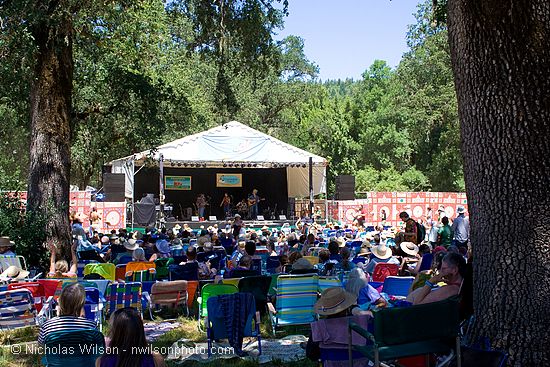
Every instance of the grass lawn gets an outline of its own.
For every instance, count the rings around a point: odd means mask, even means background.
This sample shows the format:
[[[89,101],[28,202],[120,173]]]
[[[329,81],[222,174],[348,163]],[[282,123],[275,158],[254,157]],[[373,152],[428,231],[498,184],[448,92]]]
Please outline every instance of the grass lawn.
[[[12,349],[16,350],[20,347],[22,351],[31,350],[36,343],[38,332],[37,326],[12,331],[0,332],[0,367],[22,367],[41,366],[41,356],[36,354],[21,353],[18,355],[12,354]],[[171,346],[176,341],[183,338],[196,342],[206,342],[206,334],[198,331],[196,319],[192,319],[184,317],[180,317],[176,320],[181,323],[181,327],[169,331],[157,339],[152,346],[159,348]],[[250,367],[259,365],[257,362],[235,358],[236,359],[217,359],[210,362],[199,362],[191,361],[183,363],[176,361],[167,361],[168,366],[181,366],[222,367],[228,366],[235,367]],[[311,367],[318,365],[306,359],[301,361],[291,362],[285,362],[276,360],[261,366],[272,367],[287,366],[296,367],[300,366]],[[283,332],[277,333],[277,337],[282,337],[293,334],[300,334],[307,335],[308,328],[300,327],[288,327]],[[273,338],[269,322],[262,319],[261,332],[263,338]],[[108,326],[106,323],[103,331],[105,335],[108,333]]]

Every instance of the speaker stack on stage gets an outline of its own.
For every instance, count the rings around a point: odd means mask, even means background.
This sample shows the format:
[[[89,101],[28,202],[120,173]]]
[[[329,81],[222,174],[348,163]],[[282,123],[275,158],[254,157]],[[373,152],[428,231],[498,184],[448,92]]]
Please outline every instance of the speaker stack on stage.
[[[112,202],[125,202],[125,173],[103,173],[103,189],[105,196],[105,201]]]
[[[352,175],[340,175],[336,177],[335,200],[355,200],[355,177]]]

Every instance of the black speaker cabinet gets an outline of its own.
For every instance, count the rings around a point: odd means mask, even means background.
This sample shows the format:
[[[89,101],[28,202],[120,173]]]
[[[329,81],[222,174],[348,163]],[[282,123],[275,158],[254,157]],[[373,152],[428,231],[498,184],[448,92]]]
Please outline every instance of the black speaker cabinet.
[[[340,175],[336,177],[335,198],[337,200],[355,200],[355,177],[352,175]]]
[[[105,201],[112,202],[121,202],[125,201],[125,174],[121,173],[103,173],[103,189],[105,196]]]

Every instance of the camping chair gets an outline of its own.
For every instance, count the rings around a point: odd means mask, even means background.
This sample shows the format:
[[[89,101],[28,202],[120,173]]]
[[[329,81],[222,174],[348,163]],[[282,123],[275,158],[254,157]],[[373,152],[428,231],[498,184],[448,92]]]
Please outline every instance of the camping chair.
[[[385,278],[388,276],[396,276],[398,275],[399,267],[397,264],[379,263],[377,263],[374,268],[374,270],[372,276],[372,281],[377,282],[384,282]]]
[[[0,255],[0,269],[3,273],[8,267],[13,266],[26,270],[27,268],[26,261],[24,257],[20,255]]]
[[[272,303],[268,303],[268,308],[274,335],[278,326],[299,325],[308,324],[316,320],[316,316],[313,307],[317,299],[318,283],[318,276],[306,275],[282,275],[277,278],[276,301],[275,308]]]
[[[457,358],[457,367],[461,366],[459,327],[459,305],[457,297],[452,297],[442,301],[408,307],[395,308],[387,308],[374,312],[374,329],[372,333],[353,322],[349,322],[349,339],[351,339],[354,332],[372,341],[373,345],[360,346],[348,344],[348,349],[350,366],[353,366],[352,351],[358,351],[374,363],[374,367],[379,367],[381,361],[389,361],[404,357],[436,353],[449,353],[453,348],[453,342],[454,338]],[[414,319],[414,323],[409,322]]]
[[[152,268],[147,270],[131,271],[127,271],[125,275],[125,281],[128,282],[137,282],[152,281],[156,280],[156,269]]]
[[[51,318],[51,313],[53,301],[53,293],[46,297],[46,292],[43,285],[38,282],[22,282],[18,283],[12,283],[8,285],[8,290],[22,289],[26,289],[30,291],[33,297],[34,302],[34,306],[37,312],[45,318],[39,321],[41,322],[47,319]]]
[[[238,289],[235,285],[227,284],[213,284],[209,283],[211,284],[206,284],[202,287],[200,296],[197,299],[199,305],[198,320],[198,327],[200,331],[203,331],[201,323],[201,318],[207,317],[207,302],[209,297],[216,296],[226,294],[230,294],[237,293]]]
[[[117,265],[121,265],[128,264],[128,263],[133,261],[133,257],[129,255],[123,255],[116,261]]]
[[[22,288],[21,289],[9,290],[0,292],[0,330],[8,330],[20,328],[37,324],[36,317],[36,311],[34,307],[34,301],[32,293],[28,289]]]
[[[141,293],[141,283],[137,282],[128,282],[126,283],[112,283],[107,289],[107,293],[105,296],[107,303],[106,313],[109,314],[114,311],[121,308],[130,307],[136,308],[142,314]]]
[[[133,271],[138,271],[152,269],[150,268],[156,269],[156,265],[155,262],[130,262],[126,264],[126,272]]]
[[[115,281],[116,270],[115,265],[111,263],[94,263],[92,264],[86,264],[84,271],[84,276],[91,274],[97,274],[103,278],[108,280]]]
[[[165,306],[176,308],[182,305],[186,312],[186,316],[189,316],[188,297],[188,282],[184,280],[177,280],[175,281],[157,282],[152,285],[150,295],[144,292],[144,296],[147,298],[149,305],[149,313],[152,321],[153,320],[152,311],[152,307]]]
[[[191,263],[187,263],[183,265],[173,264],[169,266],[169,278],[171,281],[176,280],[183,280],[192,281],[190,280],[198,281],[199,278],[198,273],[198,263],[193,262]]]
[[[278,256],[271,256],[266,259],[266,272],[270,274],[272,274],[276,272],[278,267],[280,266],[280,257]]]
[[[77,276],[79,279],[83,278],[84,274],[84,269],[87,264],[90,264],[99,263],[95,260],[79,260],[77,264]]]
[[[336,276],[319,276],[318,281],[318,292],[321,293],[325,290],[332,287],[342,287],[342,283],[338,277]]]
[[[115,270],[115,280],[117,281],[121,281],[125,279],[126,271],[126,264],[117,264]]]
[[[174,262],[174,258],[161,258],[154,261],[156,268],[156,278],[157,280],[161,280],[168,279],[169,277],[169,265],[173,264]]]
[[[392,296],[397,296],[406,297],[413,282],[416,277],[407,277],[389,276],[385,278],[383,285],[382,292]]]
[[[105,341],[102,333],[96,329],[86,329],[84,330],[58,331],[48,334],[44,339],[46,353],[42,359],[42,364],[48,367],[65,367],[69,366],[88,367],[94,367],[97,359],[105,349]],[[56,350],[60,353],[51,353]],[[68,354],[66,351],[72,351]]]
[[[84,308],[85,313],[85,317],[89,320],[96,322],[100,331],[102,331],[103,317],[103,311],[105,300],[100,291],[97,287],[85,287],[86,296]]]
[[[238,282],[238,286],[239,292],[244,293],[250,293],[254,296],[256,308],[261,314],[264,314],[266,309],[268,294],[272,278],[269,276],[255,276],[251,277],[247,277],[243,278]]]
[[[240,337],[256,337],[258,342],[259,356],[262,352],[261,346],[260,319],[260,313],[256,311],[254,297],[249,293],[235,293],[233,294],[227,294],[209,297],[207,304],[208,317],[205,319],[208,343],[208,356],[211,357],[212,344],[214,340],[223,339],[229,339],[231,344],[232,336],[237,342],[241,342]],[[224,304],[234,306],[234,313],[239,313],[243,307],[248,311],[245,316],[246,320],[243,331],[234,331],[237,335],[231,335],[227,328],[227,324],[235,324],[234,318],[239,316],[232,314],[228,314],[224,308]],[[240,304],[240,308],[235,307]],[[237,354],[241,351],[236,350]]]
[[[244,279],[242,278],[223,278],[222,281],[223,284],[230,284],[235,286],[238,287],[238,285],[241,279]]]

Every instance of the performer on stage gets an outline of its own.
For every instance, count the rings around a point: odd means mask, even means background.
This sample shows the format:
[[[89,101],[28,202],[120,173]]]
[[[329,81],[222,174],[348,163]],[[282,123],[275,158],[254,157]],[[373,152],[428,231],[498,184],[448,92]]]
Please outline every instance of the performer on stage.
[[[224,196],[220,204],[220,207],[223,207],[223,211],[225,218],[228,218],[230,216],[231,204],[231,197],[227,194],[229,193],[224,193]]]
[[[258,213],[258,202],[262,199],[257,195],[258,191],[257,189],[253,189],[251,194],[248,196],[249,214],[249,219],[253,220],[257,219]]]
[[[237,202],[236,208],[240,216],[244,216],[247,214],[248,208],[247,200],[243,198],[238,204]]]
[[[204,194],[201,194],[197,197],[196,204],[198,212],[198,215],[200,219],[204,219],[206,205],[208,205]]]

